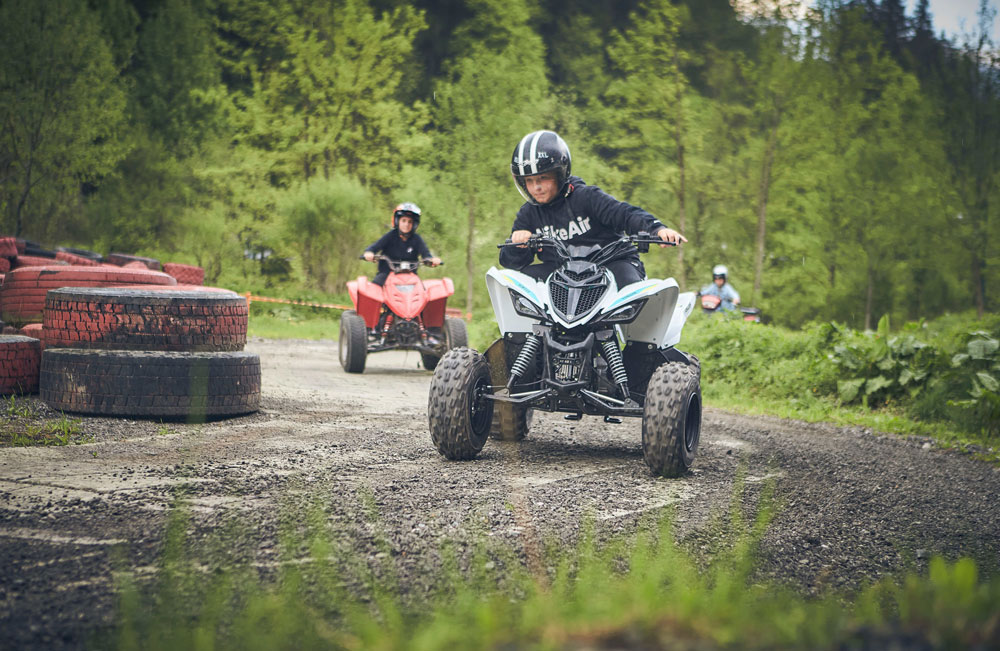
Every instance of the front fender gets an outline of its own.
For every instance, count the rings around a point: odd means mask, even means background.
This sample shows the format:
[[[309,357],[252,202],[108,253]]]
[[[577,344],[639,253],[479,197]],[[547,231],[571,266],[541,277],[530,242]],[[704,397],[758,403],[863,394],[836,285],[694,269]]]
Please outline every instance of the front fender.
[[[523,295],[544,311],[546,293],[544,284],[527,275],[517,271],[492,267],[486,274],[487,286],[497,323],[502,334],[513,332],[532,332],[532,324],[539,323],[536,319],[522,316],[515,311],[509,290],[513,289]]]

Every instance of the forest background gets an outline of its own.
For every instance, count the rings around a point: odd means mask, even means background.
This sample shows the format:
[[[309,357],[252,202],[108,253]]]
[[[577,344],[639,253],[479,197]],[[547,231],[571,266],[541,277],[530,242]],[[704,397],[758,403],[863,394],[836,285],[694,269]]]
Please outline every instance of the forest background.
[[[447,265],[429,274],[454,277],[460,306],[469,312],[490,311],[482,280],[521,203],[508,172],[511,152],[522,135],[534,129],[556,129],[572,147],[574,172],[616,196],[647,209],[690,240],[681,249],[646,256],[650,276],[672,275],[688,290],[708,283],[712,264],[725,263],[746,304],[758,305],[776,323],[792,327],[829,319],[867,330],[884,314],[897,323],[962,310],[997,311],[1000,260],[1000,55],[990,36],[996,9],[983,0],[972,31],[951,41],[937,35],[925,0],[908,17],[900,0],[740,3],[739,12],[725,0],[576,0],[328,0],[1,0],[0,22],[0,232],[47,243],[143,254],[205,267],[206,283],[271,294],[343,293],[346,279],[369,270],[356,257],[388,227],[393,204],[413,200],[425,210],[420,232]]]

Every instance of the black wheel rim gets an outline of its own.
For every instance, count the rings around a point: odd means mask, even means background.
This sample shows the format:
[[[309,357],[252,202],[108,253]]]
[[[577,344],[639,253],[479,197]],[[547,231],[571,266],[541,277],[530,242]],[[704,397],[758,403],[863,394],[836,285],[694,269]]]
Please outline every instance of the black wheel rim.
[[[700,432],[701,419],[700,400],[697,393],[692,393],[688,399],[685,420],[684,445],[688,453],[693,452],[697,446]]]
[[[487,432],[492,422],[492,402],[484,397],[486,390],[489,385],[489,381],[487,377],[480,376],[476,381],[470,392],[469,399],[470,421],[471,427],[477,436]]]

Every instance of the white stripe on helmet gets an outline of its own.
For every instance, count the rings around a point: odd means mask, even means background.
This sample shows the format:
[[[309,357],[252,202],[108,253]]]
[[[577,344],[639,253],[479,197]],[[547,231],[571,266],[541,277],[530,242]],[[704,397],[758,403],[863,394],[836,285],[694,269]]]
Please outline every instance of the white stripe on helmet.
[[[530,154],[531,168],[530,174],[537,174],[538,170],[537,149],[539,140],[543,134],[548,133],[545,131],[539,131],[535,133],[530,146]]]
[[[528,141],[532,134],[529,134],[523,137],[519,145],[519,175],[524,177],[525,173],[525,148]]]

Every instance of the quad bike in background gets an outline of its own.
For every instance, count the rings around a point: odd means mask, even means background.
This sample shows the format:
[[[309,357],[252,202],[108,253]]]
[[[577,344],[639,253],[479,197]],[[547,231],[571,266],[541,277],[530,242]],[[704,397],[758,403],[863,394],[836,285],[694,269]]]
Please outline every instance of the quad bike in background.
[[[390,350],[419,350],[424,368],[434,370],[443,355],[450,349],[467,345],[467,333],[465,321],[445,315],[447,298],[455,293],[451,278],[421,280],[416,273],[419,262],[393,260],[377,254],[372,261],[385,260],[390,270],[383,287],[373,283],[363,276],[347,283],[350,297],[355,309],[346,311],[341,315],[339,347],[340,362],[345,371],[352,373],[363,373],[368,353]],[[421,263],[430,266],[430,262],[425,260]]]
[[[468,348],[450,350],[438,365],[431,382],[428,410],[431,438],[440,453],[450,459],[474,459],[490,436],[504,440],[522,440],[531,426],[532,411],[564,412],[569,420],[579,420],[584,415],[602,416],[605,423],[620,423],[621,416],[642,418],[642,446],[645,462],[655,475],[678,476],[686,472],[694,460],[700,436],[702,407],[698,358],[677,349],[682,327],[695,306],[695,293],[681,293],[675,279],[648,279],[619,288],[607,264],[648,250],[650,244],[663,244],[661,239],[642,233],[620,238],[604,246],[573,246],[547,235],[531,236],[526,246],[550,248],[560,265],[542,282],[515,270],[491,268],[487,273],[487,285],[501,335],[483,354]]]
[[[722,312],[721,305],[722,300],[719,296],[711,294],[699,294],[703,313],[710,314],[717,312]],[[761,310],[753,307],[738,307],[738,309],[743,321],[757,323],[761,323]]]

